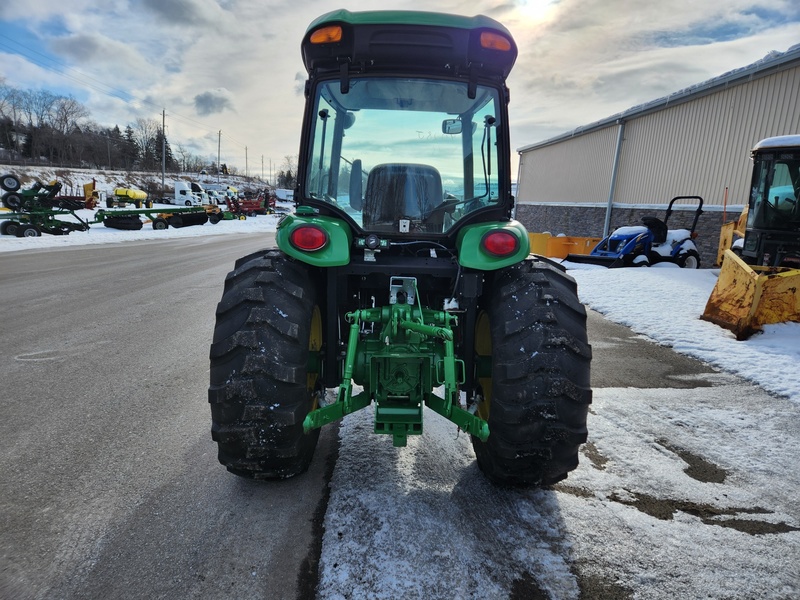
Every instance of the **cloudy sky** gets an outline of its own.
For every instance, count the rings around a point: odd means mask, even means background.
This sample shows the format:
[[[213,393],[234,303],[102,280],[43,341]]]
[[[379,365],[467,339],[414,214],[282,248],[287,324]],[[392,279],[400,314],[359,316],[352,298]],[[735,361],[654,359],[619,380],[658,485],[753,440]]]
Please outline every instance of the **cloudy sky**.
[[[0,1],[0,81],[19,89],[43,89],[74,97],[87,107],[96,123],[123,128],[138,117],[159,119],[165,109],[168,139],[196,154],[216,160],[218,135],[221,130],[221,160],[245,170],[254,175],[276,170],[298,151],[305,74],[298,47],[308,24],[317,16],[338,8],[353,10],[402,9],[488,15],[504,23],[515,37],[521,53],[509,80],[511,95],[512,151],[760,60],[771,51],[783,52],[800,42],[800,4],[795,0],[660,0],[398,0],[392,3],[354,0],[348,3],[313,0],[21,0]]]

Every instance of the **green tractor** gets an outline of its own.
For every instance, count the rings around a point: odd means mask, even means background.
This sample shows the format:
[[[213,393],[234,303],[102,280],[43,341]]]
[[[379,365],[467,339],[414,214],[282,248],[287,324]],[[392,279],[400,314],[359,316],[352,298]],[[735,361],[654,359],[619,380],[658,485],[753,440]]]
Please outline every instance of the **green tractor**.
[[[408,436],[422,434],[425,406],[470,434],[480,470],[499,485],[538,486],[558,482],[577,466],[579,445],[587,439],[586,418],[591,399],[590,374],[591,348],[587,340],[585,309],[578,299],[576,285],[558,264],[530,255],[526,229],[513,218],[507,77],[517,57],[516,44],[507,29],[492,19],[419,12],[351,12],[340,9],[312,22],[302,40],[302,55],[308,75],[294,214],[285,216],[277,227],[277,247],[240,258],[227,278],[218,308],[212,347],[209,398],[220,462],[237,475],[259,479],[285,478],[304,472],[312,459],[320,427],[374,403],[374,433],[391,435],[394,446],[405,446]]]

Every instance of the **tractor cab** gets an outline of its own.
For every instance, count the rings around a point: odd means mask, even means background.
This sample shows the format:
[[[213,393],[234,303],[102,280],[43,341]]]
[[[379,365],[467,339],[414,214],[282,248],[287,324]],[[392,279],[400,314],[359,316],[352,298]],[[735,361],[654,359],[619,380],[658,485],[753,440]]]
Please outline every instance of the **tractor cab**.
[[[357,237],[372,233],[385,240],[451,238],[459,226],[481,220],[509,220],[511,212],[510,167],[507,111],[508,93],[504,81],[517,56],[516,46],[507,30],[488,17],[461,17],[431,13],[401,13],[385,12],[352,13],[342,10],[326,14],[311,24],[302,42],[302,54],[309,77],[299,168],[298,204],[313,208],[315,214],[332,215],[347,222]]]
[[[586,313],[578,299],[576,284],[559,265],[530,255],[526,228],[512,218],[508,94],[505,81],[518,53],[509,31],[492,19],[410,11],[349,12],[341,9],[313,21],[300,46],[308,76],[293,214],[284,215],[276,230],[277,248],[242,257],[229,277],[218,310],[211,360],[212,435],[219,445],[219,459],[233,473],[256,478],[285,478],[307,470],[321,427],[374,404],[374,433],[391,437],[393,446],[405,447],[409,436],[422,436],[424,407],[471,436],[478,464],[489,479],[503,485],[548,485],[562,479],[576,466],[579,445],[586,441],[586,417],[591,399]]]
[[[747,225],[741,257],[749,264],[763,266],[781,266],[800,267],[800,135],[768,138],[759,142],[752,151],[754,166],[748,210]]]

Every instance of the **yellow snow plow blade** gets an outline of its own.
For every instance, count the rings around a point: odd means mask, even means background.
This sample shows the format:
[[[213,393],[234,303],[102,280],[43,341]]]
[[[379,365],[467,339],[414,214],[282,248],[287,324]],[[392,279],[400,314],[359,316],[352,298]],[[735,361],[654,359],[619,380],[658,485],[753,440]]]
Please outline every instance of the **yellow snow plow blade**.
[[[722,226],[715,265],[720,266],[723,261],[724,251],[731,248],[735,238],[744,238],[745,234],[748,211],[748,207],[745,207],[737,221],[726,222]]]
[[[749,265],[730,250],[726,250],[719,277],[708,301],[701,319],[709,321],[732,331],[738,340],[748,339],[753,333],[761,330],[763,325],[787,322],[800,322],[800,270],[780,267],[758,267]]]

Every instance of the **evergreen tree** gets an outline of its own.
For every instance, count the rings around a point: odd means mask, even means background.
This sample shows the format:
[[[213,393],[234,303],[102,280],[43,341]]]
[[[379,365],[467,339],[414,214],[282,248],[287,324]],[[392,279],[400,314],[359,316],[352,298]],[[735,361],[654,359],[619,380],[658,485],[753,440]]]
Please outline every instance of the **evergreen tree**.
[[[159,128],[154,139],[154,152],[156,159],[158,168],[160,169],[162,162],[162,144],[164,148],[164,154],[166,157],[165,166],[166,170],[173,171],[178,170],[178,166],[174,156],[173,155],[168,139],[166,139],[161,128]]]
[[[122,141],[121,150],[121,154],[124,166],[126,170],[130,170],[134,168],[139,159],[139,152],[138,147],[135,141],[134,132],[132,127],[128,125],[125,130],[124,140]]]

